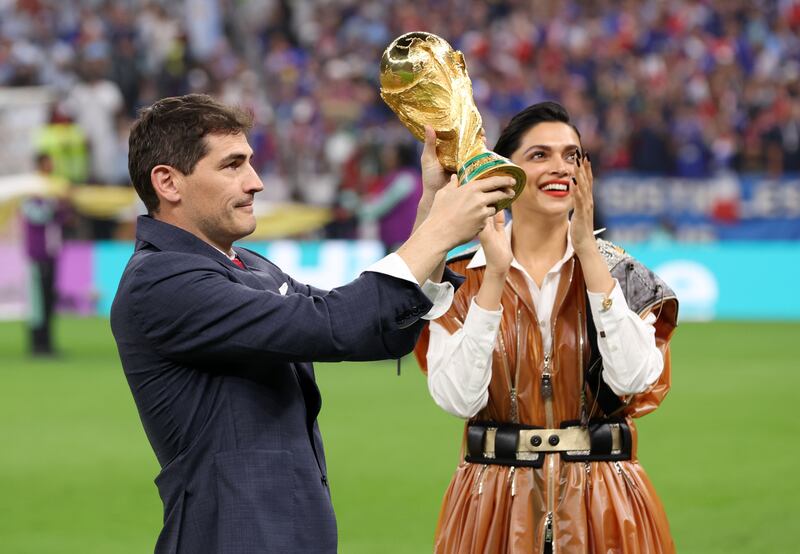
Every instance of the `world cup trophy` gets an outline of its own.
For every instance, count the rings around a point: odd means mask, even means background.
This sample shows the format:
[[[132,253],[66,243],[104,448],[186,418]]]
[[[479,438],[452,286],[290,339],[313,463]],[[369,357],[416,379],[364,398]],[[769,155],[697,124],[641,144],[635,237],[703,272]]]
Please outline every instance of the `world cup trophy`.
[[[515,197],[495,204],[498,211],[507,207],[521,194],[527,179],[524,170],[506,158],[487,149],[484,143],[482,120],[473,99],[471,81],[468,75],[463,55],[438,35],[425,32],[411,32],[398,37],[383,52],[380,67],[381,97],[417,139],[424,141],[426,124],[434,128],[437,138],[437,158],[446,170],[457,173],[459,184],[464,185],[474,180],[498,174],[511,175],[515,180]]]

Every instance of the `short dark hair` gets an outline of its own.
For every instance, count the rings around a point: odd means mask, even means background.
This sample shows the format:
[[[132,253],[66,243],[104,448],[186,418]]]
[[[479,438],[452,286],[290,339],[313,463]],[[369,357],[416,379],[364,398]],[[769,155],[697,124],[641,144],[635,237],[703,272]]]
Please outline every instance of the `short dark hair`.
[[[564,107],[555,102],[548,101],[531,105],[515,115],[503,130],[494,148],[495,153],[508,158],[519,148],[522,136],[531,128],[542,122],[559,122],[567,124],[574,129],[580,141],[580,132],[570,120],[570,116]]]
[[[192,173],[198,161],[208,153],[208,146],[205,137],[210,134],[237,134],[249,131],[252,126],[252,115],[237,108],[226,106],[203,94],[191,94],[183,96],[164,98],[139,111],[139,117],[130,130],[128,164],[132,183],[150,214],[159,211],[159,201],[151,182],[151,170],[158,165],[168,165],[187,175]]]

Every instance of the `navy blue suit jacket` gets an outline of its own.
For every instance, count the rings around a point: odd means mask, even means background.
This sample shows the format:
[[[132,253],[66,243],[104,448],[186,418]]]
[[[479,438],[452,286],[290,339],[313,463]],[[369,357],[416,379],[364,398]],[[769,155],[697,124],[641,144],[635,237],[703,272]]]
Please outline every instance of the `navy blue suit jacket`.
[[[138,220],[136,249],[123,274],[111,311],[111,323],[123,367],[145,430],[162,469],[155,481],[164,505],[164,524],[155,549],[157,554],[175,553],[196,554],[334,553],[337,549],[336,525],[327,483],[325,459],[317,419],[321,403],[311,361],[371,360],[401,357],[412,349],[424,322],[419,319],[432,305],[415,284],[368,271],[351,283],[327,292],[296,282],[264,257],[243,248],[235,248],[246,269],[240,269],[223,254],[186,231],[148,217]]]

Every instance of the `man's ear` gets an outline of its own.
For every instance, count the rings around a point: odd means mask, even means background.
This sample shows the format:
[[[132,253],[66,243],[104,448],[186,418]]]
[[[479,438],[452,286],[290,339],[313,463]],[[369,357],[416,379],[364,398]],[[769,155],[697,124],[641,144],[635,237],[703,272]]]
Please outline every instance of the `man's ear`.
[[[150,177],[154,189],[158,196],[164,201],[171,204],[179,202],[181,198],[179,187],[177,182],[180,177],[180,173],[172,167],[164,164],[153,167]]]

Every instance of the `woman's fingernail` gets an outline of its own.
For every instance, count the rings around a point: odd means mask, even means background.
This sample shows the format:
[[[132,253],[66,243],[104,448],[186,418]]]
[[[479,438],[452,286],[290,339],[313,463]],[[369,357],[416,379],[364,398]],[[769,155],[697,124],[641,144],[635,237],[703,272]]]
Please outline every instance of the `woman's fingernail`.
[[[572,177],[572,180],[573,184],[577,186],[577,181],[575,177]]]
[[[586,160],[590,162],[588,163],[591,163],[591,159],[589,153],[587,152],[586,151],[585,156]]]

